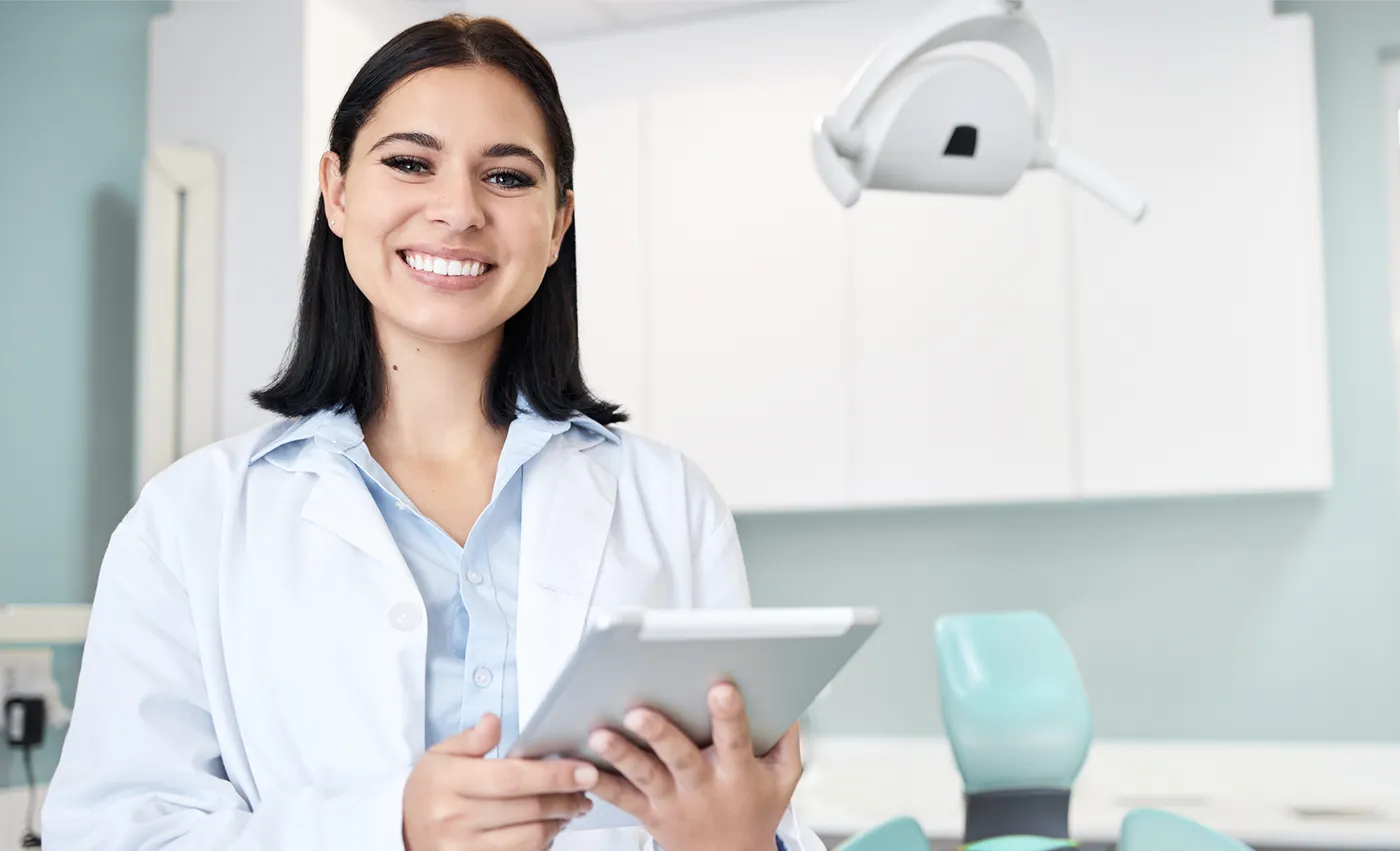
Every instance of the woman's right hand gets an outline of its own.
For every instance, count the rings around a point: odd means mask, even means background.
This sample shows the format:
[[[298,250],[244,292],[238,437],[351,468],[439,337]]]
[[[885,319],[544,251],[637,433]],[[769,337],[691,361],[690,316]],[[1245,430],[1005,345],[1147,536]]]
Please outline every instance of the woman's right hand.
[[[411,773],[405,788],[403,808],[403,831],[406,851],[543,851],[570,820],[589,812],[591,803],[583,792],[592,788],[598,779],[597,769],[586,762],[567,760],[484,759],[500,740],[500,719],[488,713],[474,727],[445,740],[425,753]]]

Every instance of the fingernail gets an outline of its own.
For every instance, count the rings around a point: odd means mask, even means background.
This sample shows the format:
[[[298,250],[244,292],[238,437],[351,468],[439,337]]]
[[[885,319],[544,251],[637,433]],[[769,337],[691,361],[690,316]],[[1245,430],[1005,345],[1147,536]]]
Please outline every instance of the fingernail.
[[[732,708],[737,700],[737,690],[731,685],[723,685],[717,688],[716,698],[721,708]]]
[[[597,731],[590,735],[588,742],[589,747],[594,751],[598,753],[603,753],[607,751],[611,744],[611,738],[606,732]]]
[[[624,717],[624,725],[634,732],[642,733],[648,721],[646,714],[639,710],[633,710]]]
[[[595,766],[589,765],[584,765],[576,769],[574,776],[577,783],[586,787],[590,787],[598,780],[598,772]]]

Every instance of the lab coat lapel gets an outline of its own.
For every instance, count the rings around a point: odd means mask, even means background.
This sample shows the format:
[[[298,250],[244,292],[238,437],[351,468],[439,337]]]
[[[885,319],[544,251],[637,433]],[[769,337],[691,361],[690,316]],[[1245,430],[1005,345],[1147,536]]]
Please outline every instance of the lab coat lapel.
[[[519,711],[522,725],[528,721],[581,638],[611,525],[617,492],[617,480],[582,451],[570,434],[555,438],[525,467],[522,503],[519,602],[517,617],[517,660]]]
[[[309,447],[302,454],[298,468],[316,473],[317,479],[303,507],[302,518],[326,529],[382,564],[407,572],[408,568],[378,508],[353,463],[341,455],[322,450],[318,447]]]

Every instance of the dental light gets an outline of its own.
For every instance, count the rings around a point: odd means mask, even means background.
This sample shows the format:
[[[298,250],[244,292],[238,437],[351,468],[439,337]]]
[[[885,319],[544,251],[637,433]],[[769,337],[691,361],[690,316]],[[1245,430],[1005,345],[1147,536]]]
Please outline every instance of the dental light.
[[[847,208],[855,205],[864,189],[971,195],[1003,195],[1012,189],[1028,169],[1052,169],[1137,223],[1146,214],[1147,201],[1090,161],[1049,141],[1055,115],[1053,66],[1046,41],[1020,0],[942,0],[926,17],[887,40],[856,75],[834,115],[819,117],[812,132],[817,170],[832,195]],[[1007,70],[981,56],[951,55],[947,47],[979,42],[1008,48],[1025,63],[1035,84],[1032,105]]]

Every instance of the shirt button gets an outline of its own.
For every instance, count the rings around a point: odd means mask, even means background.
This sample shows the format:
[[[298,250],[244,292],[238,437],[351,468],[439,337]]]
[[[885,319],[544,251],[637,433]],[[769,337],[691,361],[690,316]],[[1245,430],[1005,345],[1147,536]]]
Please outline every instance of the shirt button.
[[[468,571],[467,578],[470,583],[474,585],[481,585],[484,580],[483,575],[474,569]]]
[[[396,501],[397,509],[406,511],[409,510],[408,505],[401,501]]]
[[[479,687],[484,688],[490,685],[493,676],[488,668],[479,668],[474,672],[473,679],[474,683]]]
[[[395,628],[402,631],[408,631],[418,627],[422,620],[422,616],[417,606],[411,603],[403,602],[391,607],[389,614],[389,623]]]

